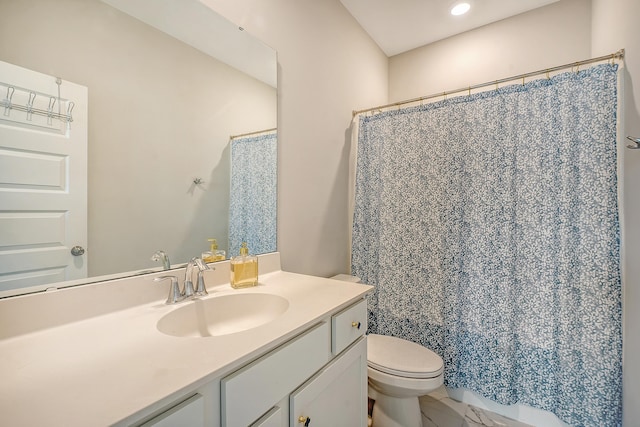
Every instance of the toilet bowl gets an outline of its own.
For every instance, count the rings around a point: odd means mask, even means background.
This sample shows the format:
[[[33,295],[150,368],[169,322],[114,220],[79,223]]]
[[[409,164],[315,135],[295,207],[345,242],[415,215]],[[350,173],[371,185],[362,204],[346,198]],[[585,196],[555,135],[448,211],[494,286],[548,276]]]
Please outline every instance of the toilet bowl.
[[[367,339],[368,379],[368,394],[370,399],[375,400],[372,416],[372,427],[422,427],[422,417],[419,405],[418,397],[429,393],[435,390],[443,384],[443,360],[434,352],[416,343],[395,337],[373,334],[369,334]],[[361,278],[344,274],[340,274],[332,277],[332,279],[359,283]]]
[[[436,353],[418,344],[395,337],[373,334],[369,334],[367,355],[368,363],[368,381],[369,397],[375,401],[372,417],[374,427],[422,427],[422,418],[418,398],[440,387],[443,383],[443,361]]]

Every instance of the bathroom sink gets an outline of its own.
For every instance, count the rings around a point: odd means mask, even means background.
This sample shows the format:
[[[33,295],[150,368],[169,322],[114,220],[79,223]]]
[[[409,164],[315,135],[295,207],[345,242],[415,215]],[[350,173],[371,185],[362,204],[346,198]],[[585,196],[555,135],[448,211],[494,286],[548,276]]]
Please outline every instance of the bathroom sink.
[[[162,317],[157,324],[157,329],[164,334],[179,337],[207,337],[227,335],[255,328],[270,322],[280,316],[287,310],[289,303],[286,299],[277,295],[260,293],[243,293],[210,297],[202,300],[196,299],[189,302]]]

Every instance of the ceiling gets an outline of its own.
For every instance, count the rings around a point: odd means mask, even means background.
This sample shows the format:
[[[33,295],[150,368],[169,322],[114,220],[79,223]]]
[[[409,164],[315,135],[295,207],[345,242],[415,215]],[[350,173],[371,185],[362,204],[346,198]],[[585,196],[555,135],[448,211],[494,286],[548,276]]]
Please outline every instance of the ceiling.
[[[191,46],[210,56],[219,60],[273,87],[277,87],[277,59],[275,51],[261,42],[251,35],[215,12],[213,7],[206,6],[206,0],[188,2],[181,0],[102,0],[102,1]],[[224,44],[218,41],[224,39]],[[189,22],[188,26],[183,24]]]
[[[560,0],[464,0],[471,5],[471,10],[463,16],[451,16],[450,8],[461,1],[453,0],[339,0],[347,9],[384,52],[388,57],[467,31],[537,8],[559,1]]]

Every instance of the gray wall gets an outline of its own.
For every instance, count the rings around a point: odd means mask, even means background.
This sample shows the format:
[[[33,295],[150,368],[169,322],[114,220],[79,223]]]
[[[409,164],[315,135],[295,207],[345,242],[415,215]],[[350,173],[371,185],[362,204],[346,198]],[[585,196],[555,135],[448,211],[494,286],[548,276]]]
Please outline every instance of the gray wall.
[[[347,245],[347,220],[348,134],[352,110],[380,104],[387,101],[387,58],[337,0],[274,0],[266,2],[261,0],[240,0],[232,2],[221,0],[201,0],[277,50],[279,67],[279,134],[278,248],[281,253],[283,270],[323,276],[346,272],[349,265]]]

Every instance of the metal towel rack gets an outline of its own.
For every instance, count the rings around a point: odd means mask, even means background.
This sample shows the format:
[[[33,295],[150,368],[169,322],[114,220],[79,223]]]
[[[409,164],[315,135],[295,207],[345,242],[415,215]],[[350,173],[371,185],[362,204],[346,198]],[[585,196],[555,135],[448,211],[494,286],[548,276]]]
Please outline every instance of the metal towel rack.
[[[0,85],[7,87],[6,96],[1,101],[0,108],[4,108],[3,116],[9,116],[12,110],[26,112],[26,119],[31,122],[33,114],[46,117],[48,124],[52,124],[52,120],[56,119],[66,123],[73,122],[72,111],[75,105],[71,100],[67,104],[67,109],[66,113],[54,112],[54,106],[59,99],[54,96],[44,95],[49,97],[48,106],[46,110],[33,107],[35,100],[38,95],[35,91],[20,88],[2,83]],[[16,90],[28,93],[28,98],[26,104],[22,105],[14,103],[12,99]]]

